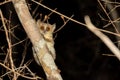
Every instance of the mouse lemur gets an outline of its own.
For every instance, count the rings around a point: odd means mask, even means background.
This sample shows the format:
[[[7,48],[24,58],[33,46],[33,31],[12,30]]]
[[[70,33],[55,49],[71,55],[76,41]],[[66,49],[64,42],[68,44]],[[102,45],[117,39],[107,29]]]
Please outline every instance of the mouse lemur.
[[[37,27],[38,27],[41,34],[45,41],[47,49],[49,50],[49,52],[55,61],[56,56],[55,52],[54,45],[53,33],[56,27],[56,25],[55,24],[51,25],[52,24],[42,22],[41,20],[37,20]],[[37,55],[33,53],[33,55],[37,63],[39,64],[37,58],[38,60],[37,56],[38,57]]]

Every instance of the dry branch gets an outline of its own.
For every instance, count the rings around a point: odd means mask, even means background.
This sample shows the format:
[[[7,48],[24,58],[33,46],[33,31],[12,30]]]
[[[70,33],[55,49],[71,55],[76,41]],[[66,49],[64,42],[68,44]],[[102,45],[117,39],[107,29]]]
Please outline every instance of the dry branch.
[[[97,28],[93,25],[89,17],[90,16],[85,16],[85,22],[87,26],[87,28],[100,38],[105,44],[113,53],[120,61],[120,51],[113,43],[109,38],[105,35]]]
[[[7,41],[8,45],[8,49],[7,52],[9,56],[10,64],[11,68],[13,72],[13,79],[11,80],[16,80],[17,78],[16,79],[15,69],[13,68],[15,68],[12,56],[12,48],[11,39],[9,37],[9,33],[7,33],[11,31],[10,30],[9,28],[8,30],[5,24],[3,15],[1,10],[0,9],[0,14],[2,22],[4,28]]]
[[[14,72],[16,74],[27,79],[33,80],[36,79],[42,79],[39,77],[32,77],[26,76],[17,72]],[[13,70],[1,63],[0,64],[0,65],[7,69],[8,70],[10,71],[8,73],[12,72],[14,71]],[[3,77],[5,74],[1,76],[0,77]],[[24,67],[24,66],[23,65],[23,67]]]
[[[120,20],[119,15],[119,14],[116,8],[119,6],[114,6],[115,2],[112,3],[111,0],[101,0],[104,1],[104,3],[105,3],[107,8],[109,11],[109,13],[107,13],[106,9],[104,7],[100,1],[100,0],[98,0],[99,3],[104,12],[107,16],[110,22],[110,24],[112,24],[115,29],[115,32],[119,34],[120,32],[120,25],[119,18]],[[118,47],[120,50],[120,42],[119,44],[120,37],[116,36],[116,38],[118,42]],[[117,4],[117,3],[116,2],[116,4]],[[110,15],[111,15],[111,16],[110,17]],[[108,22],[108,24],[109,24],[109,23]]]
[[[50,54],[50,53],[46,47],[45,41],[43,37],[40,33],[35,21],[32,17],[29,11],[26,3],[25,0],[12,0],[13,3],[16,11],[21,22],[23,26],[23,27],[25,30],[32,43],[35,50],[36,54],[38,57],[38,59],[42,66],[44,70],[48,80],[62,80],[62,78],[57,67],[54,62],[53,58]]]

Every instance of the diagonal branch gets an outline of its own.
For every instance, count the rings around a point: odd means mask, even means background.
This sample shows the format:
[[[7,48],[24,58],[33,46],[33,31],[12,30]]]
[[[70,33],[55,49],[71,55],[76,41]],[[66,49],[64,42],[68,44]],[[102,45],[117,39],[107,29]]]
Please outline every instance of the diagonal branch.
[[[40,33],[36,23],[34,19],[32,17],[26,4],[25,0],[12,0],[13,3],[18,16],[21,23],[22,23],[23,27],[25,30],[32,43],[35,50],[36,54],[38,57],[38,59],[42,66],[44,70],[48,80],[62,80],[62,78],[56,65],[53,58],[50,54],[50,53],[46,47],[45,41],[43,37]]]
[[[85,16],[85,22],[87,26],[88,29],[101,39],[105,44],[113,53],[120,61],[120,51],[113,43],[109,38],[105,35],[97,28],[93,25],[89,17],[90,16]]]

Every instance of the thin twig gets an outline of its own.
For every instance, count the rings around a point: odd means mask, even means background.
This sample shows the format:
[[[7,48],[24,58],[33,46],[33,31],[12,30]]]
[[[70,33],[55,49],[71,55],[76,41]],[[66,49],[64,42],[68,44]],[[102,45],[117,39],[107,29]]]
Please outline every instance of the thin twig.
[[[2,2],[0,4],[1,5],[5,4],[13,1],[10,0]]]
[[[26,42],[28,42],[27,40],[25,43],[24,50],[22,54],[22,60],[20,64],[21,67],[23,64],[27,53],[26,53],[28,45],[30,44]]]
[[[12,47],[13,47],[23,42],[29,38],[25,38],[25,39],[13,44]]]
[[[120,34],[116,33],[106,30],[98,28],[100,31],[107,33],[114,35],[118,37],[120,37]]]
[[[101,0],[98,0],[99,3],[104,12],[110,21],[114,28],[117,33],[119,33],[119,32],[112,20],[109,15],[100,1]]]
[[[7,28],[4,22],[4,18],[1,10],[0,9],[0,14],[2,21],[3,26],[5,30],[6,37],[8,45],[9,50],[8,48],[8,50],[10,62],[13,73],[14,71],[15,73],[14,67],[14,63],[12,57],[12,49],[11,42],[9,38],[9,34],[8,33]],[[14,75],[13,79],[16,80],[16,75],[14,72]]]
[[[76,20],[65,15],[59,12],[57,12],[57,11],[50,8],[46,6],[41,3],[38,2],[34,0],[30,0],[37,4],[51,11],[52,12],[53,12],[61,16],[65,17],[65,18],[70,20],[81,25],[86,26],[85,24]]]
[[[106,0],[107,1],[104,0],[100,0],[111,4],[115,4],[120,5],[120,3],[115,1],[115,2],[110,1]]]
[[[64,22],[64,23],[60,28],[53,32],[55,33],[61,30],[69,21],[69,19],[65,21]],[[73,15],[69,18],[71,18],[75,15]]]
[[[34,80],[34,79],[38,79],[38,77],[32,77],[26,76],[17,72],[14,72],[15,73],[20,76],[24,78]],[[0,65],[7,69],[8,70],[12,71],[13,72],[13,70],[1,63],[0,64]]]

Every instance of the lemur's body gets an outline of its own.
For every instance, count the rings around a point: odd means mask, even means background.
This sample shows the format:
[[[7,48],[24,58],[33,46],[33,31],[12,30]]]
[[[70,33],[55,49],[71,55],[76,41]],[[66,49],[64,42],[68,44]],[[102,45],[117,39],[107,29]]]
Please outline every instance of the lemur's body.
[[[37,27],[38,27],[41,34],[45,41],[46,47],[49,51],[49,52],[53,58],[54,60],[56,58],[55,49],[54,48],[54,44],[53,33],[55,29],[56,25],[55,27],[55,24],[51,25],[52,24],[41,22],[39,19],[37,22]],[[37,58],[38,59],[37,57],[40,57],[38,56],[37,55],[33,53],[35,59],[38,64],[40,64],[40,62],[38,62]]]

